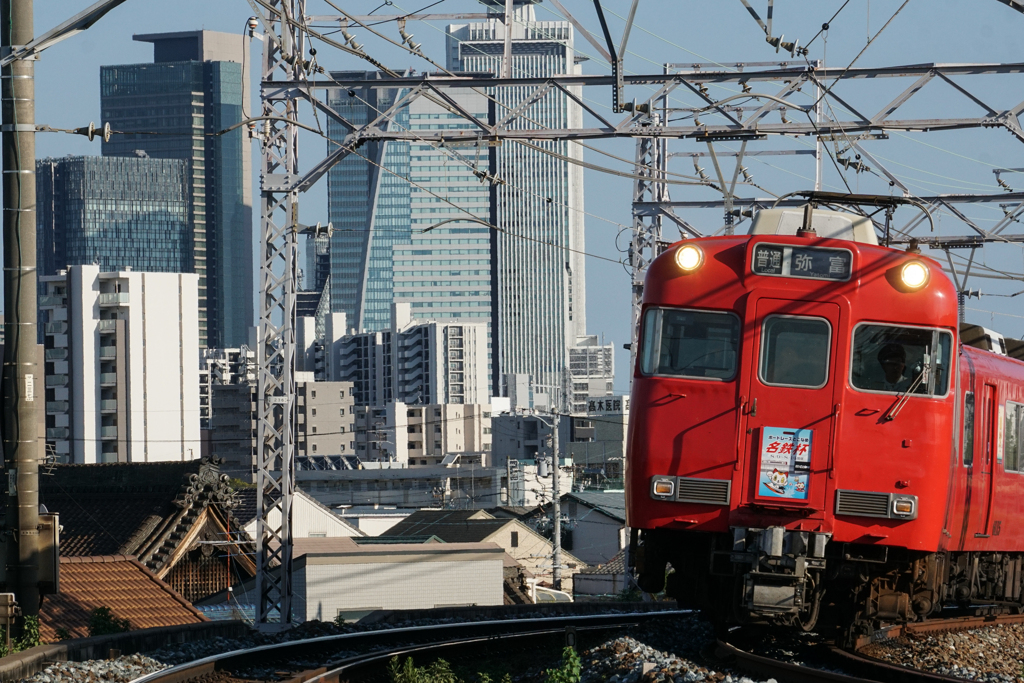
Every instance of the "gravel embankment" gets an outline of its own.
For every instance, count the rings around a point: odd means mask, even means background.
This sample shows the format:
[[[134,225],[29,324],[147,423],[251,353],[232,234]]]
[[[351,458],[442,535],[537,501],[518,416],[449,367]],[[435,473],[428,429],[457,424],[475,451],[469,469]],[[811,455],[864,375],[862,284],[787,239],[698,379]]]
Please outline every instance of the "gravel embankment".
[[[865,649],[864,654],[898,665],[911,667],[934,673],[989,683],[1024,682],[1024,625],[1013,624],[945,633],[911,635],[875,644]]]
[[[715,640],[710,624],[693,616],[680,619],[671,624],[661,623],[634,628],[626,635],[612,639],[580,654],[582,666],[582,683],[687,683],[695,681],[707,681],[711,683],[754,683],[754,679],[714,664],[713,652]],[[765,683],[775,683],[773,678]]]

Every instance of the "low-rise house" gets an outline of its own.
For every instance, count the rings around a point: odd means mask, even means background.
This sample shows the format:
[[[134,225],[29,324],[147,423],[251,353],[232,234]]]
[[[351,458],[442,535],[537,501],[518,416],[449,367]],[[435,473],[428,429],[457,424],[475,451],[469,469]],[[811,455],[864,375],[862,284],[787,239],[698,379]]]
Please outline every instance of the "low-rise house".
[[[292,499],[292,538],[343,537],[362,536],[366,535],[354,525],[335,514],[329,509],[301,490],[295,489]],[[244,530],[250,539],[256,540],[257,491],[255,487],[237,490],[238,505],[233,513],[241,522]],[[274,510],[271,515],[271,524],[280,524],[280,511]],[[266,494],[270,500],[276,500],[277,496],[272,493]]]
[[[552,543],[520,520],[495,518],[483,510],[421,510],[414,513],[388,531],[390,537],[424,537],[435,536],[448,543],[468,542],[473,543],[488,542],[495,543],[540,580],[550,583],[552,578]],[[572,576],[585,566],[584,562],[571,553],[562,551],[562,590],[572,591]]]
[[[629,535],[626,525],[624,492],[620,491],[605,492],[575,492],[563,494],[561,500],[563,546],[589,565],[596,565],[608,562],[628,544]],[[526,522],[547,526],[547,520],[550,516],[550,504],[539,508]]]
[[[410,515],[416,509],[400,508],[393,506],[367,505],[353,505],[335,507],[335,513],[347,522],[358,528],[360,532],[372,537],[386,533],[398,523]]]
[[[60,559],[60,593],[47,596],[39,608],[40,634],[43,642],[54,642],[63,638],[81,638],[89,636],[90,615],[96,608],[107,607],[117,619],[128,619],[131,630],[167,626],[173,626],[208,621],[185,598],[163,581],[157,578],[141,563],[133,557],[121,555],[112,556],[64,557]]]
[[[498,545],[489,542],[386,544],[358,545],[350,538],[295,538],[293,549],[294,565],[295,616],[300,621],[312,620],[331,621],[339,617],[354,622],[377,609],[424,609],[465,605],[491,606],[504,604],[504,553]]]
[[[40,476],[40,501],[49,511],[60,513],[61,534],[60,553],[61,557],[131,555],[190,602],[221,591],[240,578],[255,576],[254,545],[239,535],[241,524],[233,513],[238,500],[215,460],[198,460],[150,463],[111,463],[88,465],[57,465]]]
[[[576,598],[587,597],[610,597],[620,595],[628,586],[628,576],[626,566],[626,550],[625,548],[608,561],[600,565],[588,567],[580,571],[574,578],[573,594]]]

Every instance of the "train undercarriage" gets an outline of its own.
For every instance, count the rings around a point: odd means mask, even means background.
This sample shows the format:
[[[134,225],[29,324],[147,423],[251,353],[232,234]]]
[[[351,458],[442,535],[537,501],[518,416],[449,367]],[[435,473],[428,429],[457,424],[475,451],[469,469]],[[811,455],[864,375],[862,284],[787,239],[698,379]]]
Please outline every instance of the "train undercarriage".
[[[996,612],[1024,612],[1024,553],[918,552],[902,548],[831,541],[827,534],[789,531],[779,526],[765,529],[733,529],[731,534],[670,531],[644,531],[637,535],[632,554],[639,587],[649,593],[664,591],[685,607],[700,609],[715,625],[748,624],[780,625],[802,630],[837,631],[849,638],[869,632],[880,624],[918,621],[933,616],[946,607],[982,608]]]

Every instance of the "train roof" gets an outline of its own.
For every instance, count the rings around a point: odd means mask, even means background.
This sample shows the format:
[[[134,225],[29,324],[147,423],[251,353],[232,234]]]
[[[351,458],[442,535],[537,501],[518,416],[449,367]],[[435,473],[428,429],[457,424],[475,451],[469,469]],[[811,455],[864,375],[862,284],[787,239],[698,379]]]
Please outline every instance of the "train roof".
[[[847,240],[865,244],[878,245],[878,240],[871,218],[849,213],[818,209],[814,209],[811,226],[817,233],[820,238]],[[803,209],[768,209],[759,211],[754,218],[749,233],[751,235],[783,235],[796,236],[798,231],[803,225]]]

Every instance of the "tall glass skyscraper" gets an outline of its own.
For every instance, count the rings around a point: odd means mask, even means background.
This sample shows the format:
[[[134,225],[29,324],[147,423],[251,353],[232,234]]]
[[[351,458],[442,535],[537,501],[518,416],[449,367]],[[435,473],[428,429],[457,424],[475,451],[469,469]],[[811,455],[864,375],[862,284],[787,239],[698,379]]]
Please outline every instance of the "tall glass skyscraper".
[[[187,163],[192,205],[192,257],[189,271],[199,274],[200,340],[201,346],[232,347],[247,343],[249,327],[253,324],[253,239],[250,147],[241,128],[224,135],[208,135],[243,120],[243,104],[249,101],[244,75],[248,69],[248,57],[242,36],[204,31],[133,36],[137,41],[154,43],[154,63],[101,67],[101,104],[103,120],[115,130],[129,133],[116,135],[103,144],[103,156],[133,156],[138,149],[155,158],[180,159]]]
[[[330,245],[331,263],[330,296],[332,312],[345,312],[350,325],[359,330],[378,331],[390,328],[390,309],[394,290],[392,249],[395,245],[408,244],[411,238],[409,173],[410,163],[408,142],[371,143],[361,147],[332,168],[328,174],[328,213],[335,230]],[[328,92],[328,104],[355,125],[368,124],[403,95],[400,90],[358,88],[351,90],[332,90]],[[349,131],[333,120],[328,119],[328,153],[333,151]],[[375,79],[378,72],[333,72],[333,78],[350,80]],[[409,127],[409,111],[404,107],[387,126]]]
[[[181,160],[141,158],[66,157],[58,159],[49,158],[37,161],[37,261],[40,275],[53,275],[69,266],[95,264],[104,272],[131,270],[150,272],[189,272],[192,262],[192,246],[187,165]]]
[[[495,187],[496,250],[496,330],[494,347],[500,374],[529,374],[541,393],[550,393],[549,386],[561,386],[563,370],[569,370],[569,350],[585,332],[585,285],[583,199],[582,167],[514,142],[505,142],[496,152],[496,175],[506,182]],[[512,77],[534,77],[581,73],[573,47],[573,28],[568,22],[536,21],[532,5],[516,0],[512,30]],[[447,26],[447,67],[453,71],[500,73],[504,50],[505,26],[500,20]],[[582,128],[582,108],[562,93],[554,89],[525,111],[512,127]],[[494,117],[499,121],[534,91],[534,86],[491,88],[488,93],[496,100]],[[564,157],[583,158],[579,146],[561,141],[531,143]]]
[[[478,147],[461,147],[453,152],[415,140],[408,142],[369,143],[358,150],[362,156],[350,155],[328,172],[329,216],[336,229],[331,244],[331,301],[334,312],[344,312],[354,328],[373,332],[390,329],[390,302],[409,302],[414,319],[427,321],[462,321],[487,324],[489,353],[493,305],[493,230],[472,219],[491,221],[491,186],[480,183],[473,170],[490,171],[491,152],[485,141]],[[393,89],[333,90],[329,95],[329,105],[355,124],[369,122],[404,94]],[[422,96],[395,114],[387,126],[403,130],[471,128],[473,124]],[[452,96],[481,120],[489,120],[488,100],[473,92],[452,92]],[[336,72],[335,79],[358,80],[378,78],[377,72]],[[330,121],[328,130],[333,142],[342,140],[348,129]],[[457,220],[434,227],[447,219]]]

